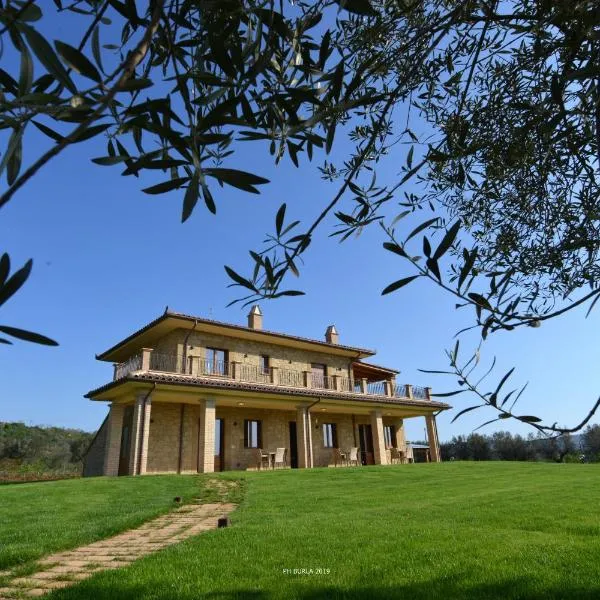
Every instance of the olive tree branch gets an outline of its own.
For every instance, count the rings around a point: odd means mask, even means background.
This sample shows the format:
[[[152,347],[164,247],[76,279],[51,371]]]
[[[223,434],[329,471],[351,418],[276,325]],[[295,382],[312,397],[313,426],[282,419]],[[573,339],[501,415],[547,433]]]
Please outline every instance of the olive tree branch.
[[[22,186],[53,158],[59,154],[79,137],[94,122],[99,118],[121,88],[131,77],[134,73],[136,68],[145,57],[149,49],[152,38],[158,28],[165,0],[156,0],[151,19],[139,43],[117,70],[121,75],[116,83],[103,98],[99,105],[90,116],[30,166],[9,188],[5,193],[0,196],[0,208],[2,208]],[[113,79],[114,74],[109,79]]]

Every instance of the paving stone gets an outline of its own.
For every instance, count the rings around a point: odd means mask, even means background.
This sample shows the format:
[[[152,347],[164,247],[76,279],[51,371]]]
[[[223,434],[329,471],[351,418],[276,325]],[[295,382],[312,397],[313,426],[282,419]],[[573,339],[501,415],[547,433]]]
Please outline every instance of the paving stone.
[[[236,507],[231,504],[196,504],[180,508],[174,512],[157,518],[136,529],[66,552],[62,552],[43,558],[39,562],[45,569],[26,577],[20,577],[10,580],[8,585],[0,589],[0,600],[7,600],[17,594],[33,597],[44,595],[52,590],[66,587],[89,577],[97,571],[126,567],[139,558],[216,527],[218,518],[227,514]],[[0,575],[11,577],[10,571],[3,571]]]

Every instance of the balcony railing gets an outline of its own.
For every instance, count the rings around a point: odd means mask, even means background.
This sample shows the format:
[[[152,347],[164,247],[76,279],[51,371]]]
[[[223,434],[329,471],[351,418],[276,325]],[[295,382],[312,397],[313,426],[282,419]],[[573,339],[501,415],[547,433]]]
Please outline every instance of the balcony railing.
[[[430,400],[430,393],[428,388],[406,384],[395,384],[390,380],[370,381],[345,377],[339,375],[323,376],[307,371],[302,371],[273,367],[264,367],[250,363],[230,361],[221,361],[195,356],[185,357],[181,355],[167,354],[146,349],[125,361],[115,365],[114,379],[118,380],[133,372],[155,372],[172,373],[194,377],[212,377],[251,383],[269,384],[275,386],[328,390],[345,393],[425,400]]]

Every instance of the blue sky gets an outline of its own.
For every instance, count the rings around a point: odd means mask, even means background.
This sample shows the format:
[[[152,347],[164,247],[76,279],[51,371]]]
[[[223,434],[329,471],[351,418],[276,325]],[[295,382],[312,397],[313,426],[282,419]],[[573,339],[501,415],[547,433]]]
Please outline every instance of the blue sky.
[[[93,140],[70,148],[43,170],[3,208],[0,221],[0,250],[9,252],[15,266],[34,258],[34,269],[28,284],[2,308],[0,323],[35,330],[55,338],[61,346],[50,348],[19,342],[12,346],[0,346],[0,375],[4,384],[0,401],[0,420],[96,429],[106,413],[106,406],[83,399],[85,392],[112,379],[112,365],[96,361],[94,356],[163,312],[166,305],[175,310],[236,323],[245,323],[247,310],[226,306],[238,292],[229,288],[223,264],[248,272],[248,250],[259,246],[281,202],[288,203],[288,218],[311,219],[334,194],[336,187],[321,180],[316,167],[323,159],[322,154],[311,164],[303,160],[299,170],[286,161],[275,169],[265,145],[244,145],[231,166],[264,175],[273,181],[257,196],[213,186],[218,212],[215,218],[200,203],[187,223],[180,223],[182,193],[150,197],[139,191],[150,181],[119,176],[120,167],[97,167],[88,159],[105,154],[105,141]],[[390,282],[412,273],[404,262],[381,249],[382,237],[376,228],[342,244],[327,237],[334,222],[329,219],[310,247],[300,279],[287,282],[306,291],[306,296],[262,303],[265,328],[321,339],[328,324],[335,323],[343,343],[377,349],[375,362],[401,369],[398,381],[431,386],[439,392],[454,389],[453,380],[419,373],[417,368],[445,368],[444,349],[454,345],[453,333],[471,322],[472,314],[454,310],[454,299],[421,280],[384,298],[380,291]],[[482,360],[499,359],[495,382],[509,368],[516,365],[515,384],[531,383],[520,403],[521,412],[570,425],[582,418],[600,391],[599,311],[584,319],[585,310],[578,310],[541,327],[493,335],[484,347]],[[438,417],[440,438],[468,432],[494,415],[480,410],[450,423],[456,409]],[[25,151],[25,162],[49,145],[47,139],[32,133]],[[409,439],[423,438],[424,421],[407,422]],[[527,433],[529,428],[504,421],[483,430],[506,429]],[[471,404],[466,394],[450,399],[457,410]],[[382,181],[395,175],[389,163],[377,173]],[[347,148],[341,143],[334,151],[333,159],[343,157]],[[403,154],[396,164],[404,164]]]

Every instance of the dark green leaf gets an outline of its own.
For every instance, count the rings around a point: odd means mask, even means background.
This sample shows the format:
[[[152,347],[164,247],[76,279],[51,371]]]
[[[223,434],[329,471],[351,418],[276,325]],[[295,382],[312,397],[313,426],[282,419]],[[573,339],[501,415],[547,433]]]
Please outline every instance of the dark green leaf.
[[[47,337],[40,334],[17,328],[6,326],[0,326],[0,332],[2,332],[13,337],[26,341],[34,343],[52,346],[58,346],[57,342]]]
[[[385,295],[397,290],[419,277],[419,275],[411,276],[397,281],[389,285],[382,291],[382,295]]]
[[[407,242],[413,237],[434,223],[438,221],[438,220],[437,216],[436,218],[430,219],[421,224],[412,231],[407,238],[406,237],[405,243]]]
[[[374,10],[372,6],[368,0],[336,0],[340,7],[352,13],[364,16],[377,16],[378,13]]]
[[[20,65],[19,88],[19,96],[24,96],[30,92],[33,80],[33,62],[29,51],[25,45],[22,45],[20,53]]]
[[[454,417],[451,421],[451,423],[453,423],[461,416],[466,413],[476,409],[480,408],[485,405],[475,405],[462,410],[454,416]]]
[[[184,197],[182,213],[182,223],[188,219],[192,212],[199,198],[199,171],[196,169],[193,174],[188,185]]]
[[[99,35],[99,31],[100,27],[96,26],[92,34],[91,44],[92,48],[92,52],[95,60],[98,66],[103,73],[104,71],[100,47]]]
[[[399,255],[400,256],[405,257],[409,256],[406,253],[398,244],[389,242],[384,242],[383,246],[386,250],[390,251]]]
[[[202,188],[204,200],[206,205],[208,209],[212,214],[216,214],[216,206],[214,200],[210,191],[207,185],[203,184]]]
[[[28,278],[30,274],[32,266],[32,261],[30,258],[22,268],[17,271],[9,278],[6,281],[0,288],[0,305],[4,304],[12,295],[18,291]]]
[[[109,166],[117,164],[125,161],[129,159],[129,156],[122,156],[116,155],[114,156],[108,156],[95,158],[91,159],[93,163],[104,166]]]
[[[437,248],[433,257],[435,260],[439,260],[447,251],[453,243],[460,229],[460,220],[457,220],[447,232]]]
[[[518,416],[517,419],[528,423],[537,423],[542,421],[543,420],[538,417],[534,416]]]
[[[30,26],[23,24],[18,24],[18,28],[23,32],[31,49],[38,59],[47,70],[52,75],[73,94],[77,94],[77,89],[53,49],[43,36]]]
[[[284,221],[286,208],[286,203],[282,204],[277,213],[276,218],[276,227],[277,235],[281,237],[281,233]]]
[[[237,274],[234,270],[227,266],[224,266],[225,269],[230,278],[234,281],[239,285],[247,288],[253,291],[257,291],[251,282]]]
[[[82,52],[70,45],[57,40],[55,43],[55,47],[58,53],[67,64],[69,66],[82,75],[99,83],[103,80],[102,79],[99,72],[93,64]]]
[[[438,264],[436,260],[432,258],[428,258],[426,262],[426,265],[439,281],[441,282],[441,275],[440,273]]]
[[[269,183],[269,180],[251,173],[233,169],[223,168],[212,168],[204,170],[206,174],[214,177],[221,182],[225,183],[242,190],[258,194],[260,191],[253,186],[262,184]]]
[[[478,250],[476,246],[470,253],[464,254],[468,251],[464,250],[462,255],[466,258],[463,266],[461,270],[458,282],[458,290],[459,290],[470,273],[475,262],[477,256]]]
[[[180,177],[160,183],[150,187],[142,189],[143,192],[149,194],[161,194],[175,189],[180,187],[186,183],[191,178],[187,177]]]

